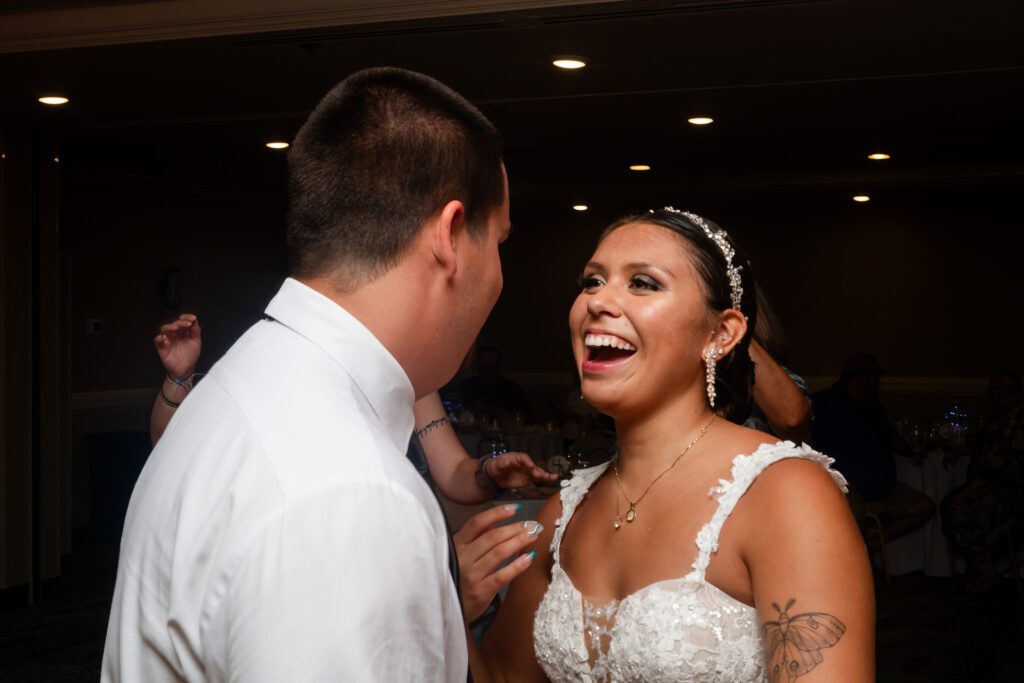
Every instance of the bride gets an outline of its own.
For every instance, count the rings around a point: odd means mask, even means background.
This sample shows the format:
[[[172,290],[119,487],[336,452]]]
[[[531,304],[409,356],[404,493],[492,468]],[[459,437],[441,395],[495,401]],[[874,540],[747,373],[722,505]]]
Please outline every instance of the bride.
[[[755,283],[730,237],[713,223],[693,214],[668,208],[618,221],[605,231],[581,279],[581,291],[569,314],[572,344],[586,402],[616,419],[618,457],[610,463],[576,472],[539,515],[544,528],[533,564],[514,582],[482,649],[470,655],[475,681],[794,681],[871,681],[874,675],[874,616],[872,578],[864,547],[843,495],[845,479],[829,467],[832,460],[804,445],[766,441],[766,435],[729,422],[747,416],[754,370],[747,350],[756,309]]]

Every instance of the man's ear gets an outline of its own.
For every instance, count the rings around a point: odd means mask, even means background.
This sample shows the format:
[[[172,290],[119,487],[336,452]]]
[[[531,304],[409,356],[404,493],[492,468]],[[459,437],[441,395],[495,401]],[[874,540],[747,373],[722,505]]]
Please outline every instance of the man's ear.
[[[740,311],[733,309],[729,309],[719,314],[708,340],[708,348],[716,347],[721,351],[719,358],[724,357],[741,341],[747,330],[747,321]]]
[[[458,270],[458,252],[466,235],[465,214],[465,208],[461,201],[454,200],[449,202],[431,219],[432,225],[430,229],[433,254],[436,261],[443,269],[447,277],[454,277]]]

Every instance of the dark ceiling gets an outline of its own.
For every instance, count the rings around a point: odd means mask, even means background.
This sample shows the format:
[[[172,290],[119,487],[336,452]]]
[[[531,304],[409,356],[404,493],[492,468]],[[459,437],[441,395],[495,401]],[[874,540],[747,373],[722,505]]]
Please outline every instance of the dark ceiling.
[[[1024,4],[1018,0],[959,2],[916,0],[721,0],[697,2],[633,2],[361,27],[1,55],[0,124],[45,128],[85,150],[114,159],[164,155],[182,165],[199,155],[226,154],[253,165],[279,163],[262,145],[266,139],[291,136],[323,93],[348,73],[363,66],[389,64],[420,70],[443,80],[480,105],[504,133],[515,197],[528,205],[565,205],[569,200],[643,202],[685,191],[716,197],[775,197],[798,192],[833,202],[860,190],[1019,191],[1024,177]],[[578,73],[553,69],[550,58],[562,54],[582,54],[590,64]],[[34,100],[49,91],[67,93],[73,100],[65,107],[47,110]],[[715,117],[715,124],[698,129],[685,121],[697,113]],[[630,173],[625,166],[639,161],[654,166],[647,174]],[[894,155],[889,162],[869,162],[865,155],[880,150]]]

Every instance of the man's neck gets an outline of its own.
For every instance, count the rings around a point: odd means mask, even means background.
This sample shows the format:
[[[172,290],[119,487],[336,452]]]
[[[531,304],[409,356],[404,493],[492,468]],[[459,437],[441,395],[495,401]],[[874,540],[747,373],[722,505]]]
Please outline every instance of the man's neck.
[[[429,295],[411,284],[415,281],[401,264],[372,282],[350,291],[343,290],[329,277],[303,279],[303,283],[330,299],[343,308],[369,330],[397,361],[409,377],[418,397],[424,393],[417,368],[421,368],[418,349],[422,347],[423,332],[429,324]]]

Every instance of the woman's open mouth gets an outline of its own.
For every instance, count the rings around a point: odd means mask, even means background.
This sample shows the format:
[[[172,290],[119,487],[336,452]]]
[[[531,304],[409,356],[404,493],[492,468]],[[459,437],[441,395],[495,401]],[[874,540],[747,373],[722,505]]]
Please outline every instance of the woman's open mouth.
[[[626,362],[635,354],[637,349],[634,345],[616,336],[603,334],[586,334],[585,339],[585,356],[583,364],[583,370],[589,372],[598,372],[616,367]]]

